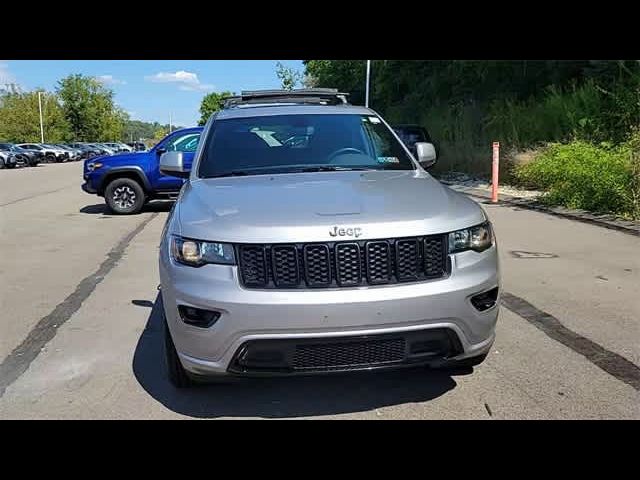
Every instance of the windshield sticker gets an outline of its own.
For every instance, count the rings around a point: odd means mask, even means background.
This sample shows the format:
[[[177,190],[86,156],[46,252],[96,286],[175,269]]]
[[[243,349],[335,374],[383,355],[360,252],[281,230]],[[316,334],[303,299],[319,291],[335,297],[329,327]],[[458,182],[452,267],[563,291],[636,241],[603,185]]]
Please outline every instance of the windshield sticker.
[[[400,163],[400,160],[396,157],[377,157],[377,162],[382,164],[389,163]]]

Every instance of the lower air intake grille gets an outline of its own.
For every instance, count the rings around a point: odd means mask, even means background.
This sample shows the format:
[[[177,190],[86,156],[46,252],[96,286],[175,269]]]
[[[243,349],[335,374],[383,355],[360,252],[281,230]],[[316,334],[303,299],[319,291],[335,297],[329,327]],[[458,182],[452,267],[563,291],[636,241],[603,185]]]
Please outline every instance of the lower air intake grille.
[[[376,340],[328,344],[306,345],[297,346],[294,355],[292,364],[293,370],[324,370],[357,368],[363,366],[376,366],[403,361],[405,357],[405,341],[402,337],[397,339]]]

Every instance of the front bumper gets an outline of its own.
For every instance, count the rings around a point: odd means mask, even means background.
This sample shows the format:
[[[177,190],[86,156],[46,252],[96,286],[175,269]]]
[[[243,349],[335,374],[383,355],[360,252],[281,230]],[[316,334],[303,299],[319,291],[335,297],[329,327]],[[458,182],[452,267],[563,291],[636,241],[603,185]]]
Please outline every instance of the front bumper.
[[[251,290],[241,287],[236,266],[211,265],[195,268],[177,264],[171,260],[165,240],[160,249],[160,275],[165,316],[175,345],[184,367],[193,375],[206,376],[244,373],[233,365],[243,346],[250,342],[270,340],[284,341],[313,339],[321,342],[384,335],[403,335],[434,330],[451,332],[457,340],[459,348],[448,353],[446,358],[456,360],[481,355],[488,352],[494,340],[499,301],[488,310],[480,312],[470,303],[470,297],[500,285],[497,251],[495,246],[481,253],[469,251],[451,255],[452,273],[446,278],[418,283],[317,290]],[[201,328],[184,323],[178,313],[178,304],[217,311],[221,316],[211,327]],[[443,360],[429,357],[428,361]]]
[[[82,190],[87,193],[92,194],[96,194],[97,192],[97,190],[92,187],[88,181],[81,185]]]

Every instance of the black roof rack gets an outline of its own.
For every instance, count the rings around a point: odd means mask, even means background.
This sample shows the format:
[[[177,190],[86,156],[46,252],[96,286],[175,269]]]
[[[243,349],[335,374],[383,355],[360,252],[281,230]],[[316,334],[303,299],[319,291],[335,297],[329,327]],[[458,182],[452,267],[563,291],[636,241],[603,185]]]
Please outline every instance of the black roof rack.
[[[240,96],[227,97],[223,108],[230,108],[242,105],[259,104],[288,103],[300,103],[329,105],[348,104],[347,99],[348,93],[339,92],[337,89],[323,88],[303,88],[305,89],[283,90],[272,90],[242,91]]]

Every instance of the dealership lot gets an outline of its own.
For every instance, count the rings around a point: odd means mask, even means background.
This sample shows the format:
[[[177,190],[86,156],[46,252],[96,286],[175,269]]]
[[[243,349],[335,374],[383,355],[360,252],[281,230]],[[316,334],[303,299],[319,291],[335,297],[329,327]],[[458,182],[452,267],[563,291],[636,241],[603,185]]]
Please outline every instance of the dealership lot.
[[[157,258],[159,237],[171,203],[155,203],[135,217],[106,215],[101,199],[81,192],[81,163],[69,163],[0,172],[0,378],[0,418],[376,418],[381,419],[494,418],[640,418],[640,237],[544,214],[505,206],[483,205],[494,224],[501,250],[503,290],[509,293],[501,312],[496,341],[488,360],[473,372],[461,371],[451,375],[422,369],[359,375],[257,380],[177,391],[165,379],[159,312]]]

